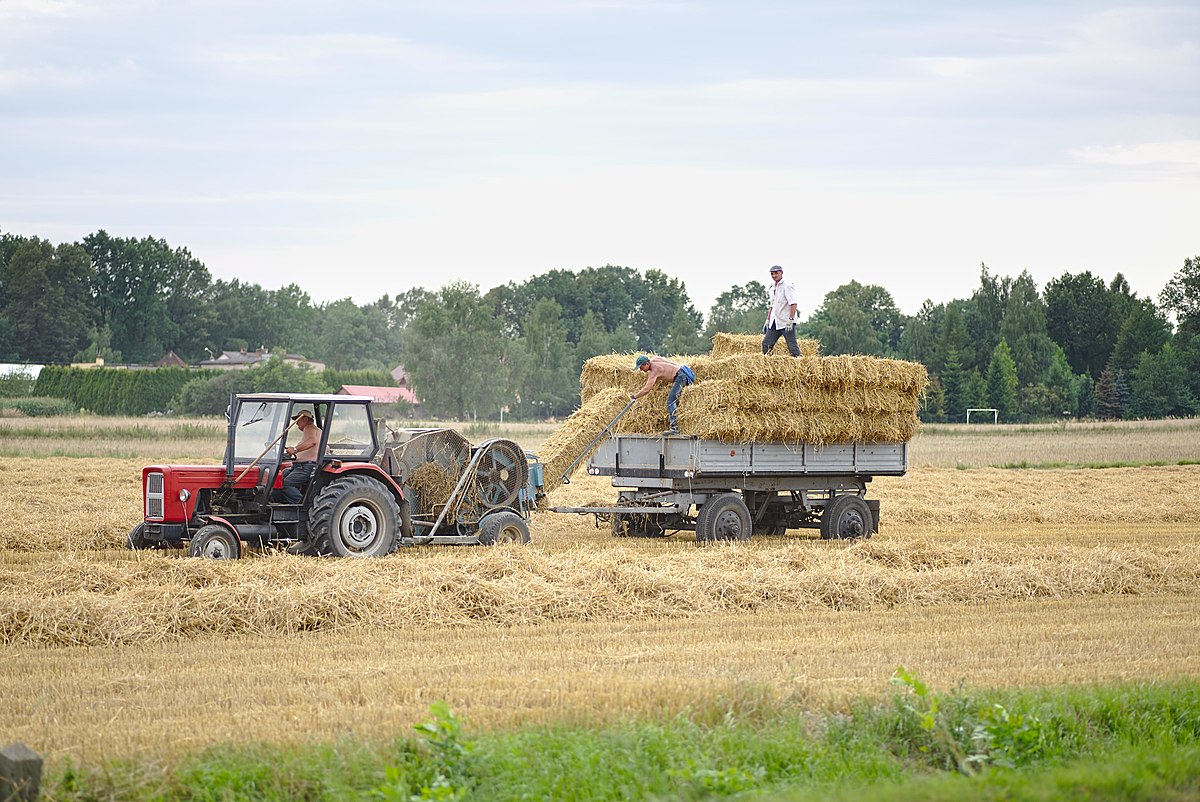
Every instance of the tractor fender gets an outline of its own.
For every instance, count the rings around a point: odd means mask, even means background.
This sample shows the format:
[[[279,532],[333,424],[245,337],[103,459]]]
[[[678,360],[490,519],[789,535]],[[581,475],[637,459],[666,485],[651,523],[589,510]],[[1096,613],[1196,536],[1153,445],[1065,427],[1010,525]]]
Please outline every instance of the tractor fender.
[[[206,515],[198,528],[211,524],[219,524],[225,527],[235,534],[240,539],[244,539],[239,532],[238,527],[222,516]]]
[[[328,482],[331,478],[350,475],[360,475],[369,476],[383,484],[394,496],[398,504],[403,505],[406,501],[401,487],[394,478],[379,466],[372,463],[349,463],[338,461],[333,461],[323,464],[320,470],[326,477],[323,483]]]

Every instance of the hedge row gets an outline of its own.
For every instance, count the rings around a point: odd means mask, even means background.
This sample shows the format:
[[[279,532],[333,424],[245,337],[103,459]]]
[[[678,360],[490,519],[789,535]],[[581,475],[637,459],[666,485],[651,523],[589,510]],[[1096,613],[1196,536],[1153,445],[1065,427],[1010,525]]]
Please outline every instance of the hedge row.
[[[184,384],[198,376],[197,371],[177,367],[137,370],[102,368],[74,368],[48,365],[40,371],[34,390],[35,395],[66,398],[80,408],[97,414],[112,415],[142,415],[154,412],[166,412]]]

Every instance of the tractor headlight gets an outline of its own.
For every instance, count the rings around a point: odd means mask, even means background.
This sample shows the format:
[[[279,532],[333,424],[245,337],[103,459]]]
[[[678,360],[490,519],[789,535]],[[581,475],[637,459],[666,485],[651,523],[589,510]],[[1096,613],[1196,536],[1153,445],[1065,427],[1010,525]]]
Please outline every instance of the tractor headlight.
[[[184,488],[179,490],[178,497],[181,502],[185,502],[190,498],[191,494],[188,489]]]

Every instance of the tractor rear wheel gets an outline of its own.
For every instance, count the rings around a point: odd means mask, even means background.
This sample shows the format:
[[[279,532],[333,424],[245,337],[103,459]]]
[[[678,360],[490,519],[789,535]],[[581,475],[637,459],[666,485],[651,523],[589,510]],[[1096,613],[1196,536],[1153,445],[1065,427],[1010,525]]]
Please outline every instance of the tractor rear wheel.
[[[866,501],[857,495],[843,495],[835,497],[825,508],[820,519],[820,535],[822,539],[839,539],[870,538],[873,528],[874,518]]]
[[[527,522],[520,516],[510,511],[500,511],[488,515],[482,521],[479,530],[479,542],[484,545],[494,545],[502,543],[515,543],[526,544],[530,542],[530,535]]]
[[[318,491],[309,513],[309,525],[318,553],[343,557],[378,557],[387,555],[394,549],[401,515],[399,507],[392,493],[379,482],[365,476],[350,475],[333,480]]]
[[[217,524],[210,524],[200,528],[191,539],[189,546],[189,556],[210,559],[239,559],[241,555],[241,542],[235,533],[223,525]]]

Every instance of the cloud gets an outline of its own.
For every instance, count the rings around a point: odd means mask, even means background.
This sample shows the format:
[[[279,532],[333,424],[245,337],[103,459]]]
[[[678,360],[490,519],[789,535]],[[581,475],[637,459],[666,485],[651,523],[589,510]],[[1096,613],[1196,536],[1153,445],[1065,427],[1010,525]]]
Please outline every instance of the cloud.
[[[1071,157],[1085,164],[1107,165],[1129,167],[1161,167],[1165,168],[1200,169],[1200,139],[1160,142],[1146,142],[1129,145],[1089,146],[1071,151]]]
[[[44,18],[64,18],[74,16],[82,10],[83,6],[73,0],[4,0],[0,5],[0,23],[10,23],[16,21]]]

